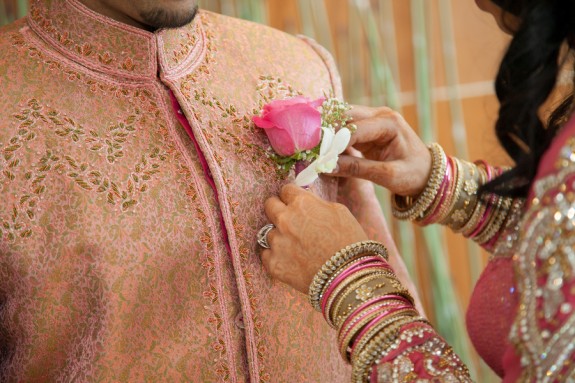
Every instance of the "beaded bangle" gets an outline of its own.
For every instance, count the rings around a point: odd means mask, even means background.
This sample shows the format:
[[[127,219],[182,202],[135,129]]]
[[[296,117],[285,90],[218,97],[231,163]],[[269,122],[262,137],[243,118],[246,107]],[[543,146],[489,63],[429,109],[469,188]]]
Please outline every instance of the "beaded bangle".
[[[451,186],[448,192],[448,199],[441,205],[435,221],[436,222],[442,223],[445,219],[449,217],[461,194],[462,180],[463,180],[462,173],[461,165],[459,161],[454,157],[450,157],[449,160],[451,161],[453,169],[453,181]]]
[[[372,310],[367,313],[359,318],[348,326],[345,332],[340,332],[338,335],[338,342],[340,354],[345,361],[350,362],[348,354],[348,349],[350,346],[350,344],[357,335],[363,329],[376,318],[380,316],[381,312],[378,310]]]
[[[411,303],[407,299],[401,296],[395,295],[384,295],[380,296],[375,296],[370,300],[361,303],[355,306],[349,305],[346,311],[336,316],[339,312],[340,307],[334,307],[334,314],[336,327],[341,330],[349,322],[355,318],[359,313],[372,305],[382,302],[386,305],[400,304],[405,303]]]
[[[502,198],[500,202],[500,206],[494,216],[493,220],[487,226],[485,230],[481,233],[474,239],[478,244],[482,245],[490,241],[492,237],[499,232],[511,210],[511,206],[513,200],[509,198]]]
[[[334,293],[329,298],[322,311],[324,317],[330,326],[336,328],[332,321],[331,308],[339,296],[347,296],[350,291],[357,290],[358,286],[373,280],[380,278],[382,272],[374,270],[368,269],[357,272],[357,274],[350,277],[335,289]]]
[[[403,302],[397,301],[390,301],[389,298],[381,297],[377,297],[376,299],[367,302],[358,309],[354,310],[353,314],[347,316],[343,322],[337,325],[338,331],[338,336],[340,336],[348,333],[349,329],[356,323],[363,318],[368,313],[392,306],[401,304]]]
[[[381,262],[380,263],[364,261],[356,264],[345,269],[330,283],[327,285],[325,290],[322,294],[322,298],[320,301],[320,305],[323,312],[325,312],[325,306],[329,297],[331,296],[333,292],[341,283],[343,281],[351,275],[362,270],[369,269],[384,269],[389,270],[389,267]]]
[[[462,229],[472,216],[476,208],[479,201],[477,191],[479,186],[486,182],[487,175],[484,171],[475,165],[466,161],[460,161],[462,172],[457,191],[458,195],[457,200],[447,217],[442,223],[446,225],[456,232]]]
[[[390,274],[387,271],[374,269],[373,270],[355,274],[349,277],[349,279],[345,281],[344,286],[338,288],[337,293],[334,293],[325,307],[325,316],[329,315],[330,319],[334,317],[335,312],[334,308],[337,307],[339,308],[348,297],[353,297],[354,301],[358,299],[353,294],[354,291],[357,295],[357,290],[363,286],[368,284],[374,280],[376,286],[373,287],[373,292],[385,286],[385,282],[381,280]]]
[[[393,317],[400,314],[413,313],[417,314],[417,312],[413,306],[414,305],[402,305],[400,306],[394,307],[382,312],[378,313],[378,315],[372,319],[363,326],[357,335],[357,340],[359,341],[372,331],[382,320]],[[349,331],[352,332],[353,329]],[[354,338],[350,338],[350,340]]]
[[[472,227],[470,228],[471,232],[463,232],[464,236],[468,238],[475,238],[478,234],[482,232],[484,228],[488,225],[492,216],[492,211],[496,210],[499,203],[501,203],[501,199],[497,195],[493,194],[487,203],[485,204],[485,208],[478,223],[477,223]]]
[[[322,309],[328,323],[335,323],[335,319],[340,311],[342,306],[351,299],[351,304],[359,300],[351,294],[358,289],[372,281],[376,281],[376,286],[373,287],[373,293],[386,285],[384,280],[382,285],[382,279],[392,278],[394,276],[388,273],[385,269],[381,270],[374,269],[373,274],[373,279],[370,274],[369,276],[355,275],[353,276],[354,280],[350,282],[346,282],[347,285],[352,287],[338,290],[338,294],[334,294],[333,297],[327,305]]]
[[[353,304],[359,301],[362,302],[365,300],[353,295],[354,290],[357,295],[358,290],[362,288],[367,291],[371,290],[369,293],[373,295],[376,291],[380,290],[379,295],[391,295],[401,297],[405,299],[412,305],[414,301],[413,298],[397,279],[395,275],[379,272],[376,277],[368,279],[358,280],[339,295],[333,305],[334,309],[330,305],[326,310],[332,320],[337,316],[340,307],[345,306],[346,302]],[[370,286],[370,284],[375,284],[375,286]]]
[[[388,297],[386,300],[381,301],[377,304],[372,303],[371,305],[366,306],[359,310],[357,310],[339,327],[338,336],[340,340],[346,337],[355,325],[367,315],[377,309],[380,314],[385,313],[389,314],[390,310],[400,307],[406,308],[410,307],[413,308],[413,305],[407,301],[402,301],[394,300],[390,302]],[[385,308],[385,311],[381,312],[381,309]]]
[[[373,261],[381,261],[381,256],[374,256],[368,255],[366,256],[361,256],[357,258],[351,260],[344,264],[333,273],[326,282],[323,289],[320,293],[322,297],[333,282],[339,276],[347,270],[354,267],[358,266],[361,264],[367,263]]]
[[[311,304],[317,311],[321,311],[320,303],[319,303],[322,297],[321,294],[327,281],[333,273],[337,271],[340,267],[349,261],[361,255],[369,253],[380,256],[387,261],[387,251],[384,245],[375,241],[365,241],[350,245],[339,251],[326,262],[315,276],[309,288],[309,300]]]
[[[401,321],[407,318],[417,317],[419,315],[417,311],[413,308],[403,310],[381,321],[370,328],[361,338],[357,337],[351,346],[350,356],[349,360],[353,361],[357,359],[357,356],[361,354],[361,352],[372,338],[380,332],[385,330],[389,326],[396,322]]]
[[[446,198],[448,201],[450,196],[452,173],[453,173],[452,168],[451,162],[448,157],[447,161],[446,172],[443,181],[438,191],[434,202],[430,208],[428,212],[415,220],[422,225],[426,225],[433,222],[437,216],[439,211],[446,201]]]
[[[421,194],[413,201],[413,197],[406,197],[394,195],[392,199],[392,212],[395,217],[402,220],[413,220],[419,217],[427,211],[433,203],[443,182],[446,173],[447,159],[445,154],[439,144],[435,143],[428,146],[432,156],[432,170],[427,185]]]

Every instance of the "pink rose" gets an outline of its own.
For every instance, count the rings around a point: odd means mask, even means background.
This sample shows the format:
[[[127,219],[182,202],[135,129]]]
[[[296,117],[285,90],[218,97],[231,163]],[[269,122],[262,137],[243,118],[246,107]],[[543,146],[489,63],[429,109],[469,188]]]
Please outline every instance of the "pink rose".
[[[254,116],[253,121],[258,127],[264,129],[273,148],[278,155],[283,156],[291,156],[299,152],[312,149],[320,143],[322,130],[321,127],[321,114],[318,109],[322,105],[325,100],[323,98],[312,101],[305,97],[300,97],[284,100],[276,100],[264,106],[263,112],[261,116]]]

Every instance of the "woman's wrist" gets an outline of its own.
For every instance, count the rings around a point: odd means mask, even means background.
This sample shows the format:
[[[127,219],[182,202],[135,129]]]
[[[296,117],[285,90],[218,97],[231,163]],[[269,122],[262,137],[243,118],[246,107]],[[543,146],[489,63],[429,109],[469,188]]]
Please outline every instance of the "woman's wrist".
[[[459,232],[490,250],[512,214],[514,199],[491,194],[479,195],[479,188],[505,171],[507,169],[491,167],[483,161],[473,163],[446,156],[439,144],[432,144],[428,147],[432,155],[432,169],[429,181],[423,192],[416,198],[404,197],[396,195],[392,196],[392,214],[399,219],[409,219],[421,225],[439,223],[448,226],[455,232]]]
[[[409,323],[425,321],[414,307],[413,299],[397,278],[386,259],[387,252],[384,245],[370,241],[351,245],[335,254],[316,275],[310,289],[310,301],[314,307],[319,307],[327,322],[338,331],[338,346],[343,358],[353,364],[357,376],[367,376],[369,369],[363,368],[368,361],[365,357],[366,350],[374,351],[376,346],[380,348],[383,333],[390,342],[394,341],[401,326]],[[372,341],[379,338],[378,344]],[[376,251],[371,255],[369,249]],[[356,363],[362,367],[356,367]]]

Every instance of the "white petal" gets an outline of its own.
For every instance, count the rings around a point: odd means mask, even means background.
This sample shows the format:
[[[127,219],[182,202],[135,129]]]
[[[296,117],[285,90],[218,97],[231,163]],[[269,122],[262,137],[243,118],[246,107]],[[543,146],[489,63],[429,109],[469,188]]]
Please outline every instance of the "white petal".
[[[334,138],[332,146],[333,150],[337,153],[337,155],[341,154],[347,147],[349,143],[351,138],[351,134],[350,130],[346,128],[341,128],[336,134]]]
[[[335,134],[332,129],[326,128],[322,128],[323,132],[323,134],[320,149],[320,156],[328,152],[332,146]]]
[[[316,170],[317,164],[317,160],[311,163],[311,164],[298,174],[295,180],[296,185],[302,187],[307,186],[311,184],[318,178],[318,174]]]
[[[321,163],[316,166],[316,171],[319,173],[332,173],[335,168],[336,168],[338,159],[338,156],[334,155],[335,156],[330,156],[322,157],[321,159]]]

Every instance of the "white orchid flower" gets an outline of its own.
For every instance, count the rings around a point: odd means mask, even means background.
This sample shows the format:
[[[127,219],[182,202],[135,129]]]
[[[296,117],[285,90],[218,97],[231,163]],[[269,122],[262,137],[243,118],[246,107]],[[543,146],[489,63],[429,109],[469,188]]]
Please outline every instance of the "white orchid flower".
[[[323,132],[319,155],[312,163],[297,175],[295,181],[296,185],[301,187],[310,185],[318,178],[320,173],[331,173],[336,167],[339,156],[347,147],[351,138],[351,133],[349,129],[343,128],[336,133],[330,128],[322,128]]]

